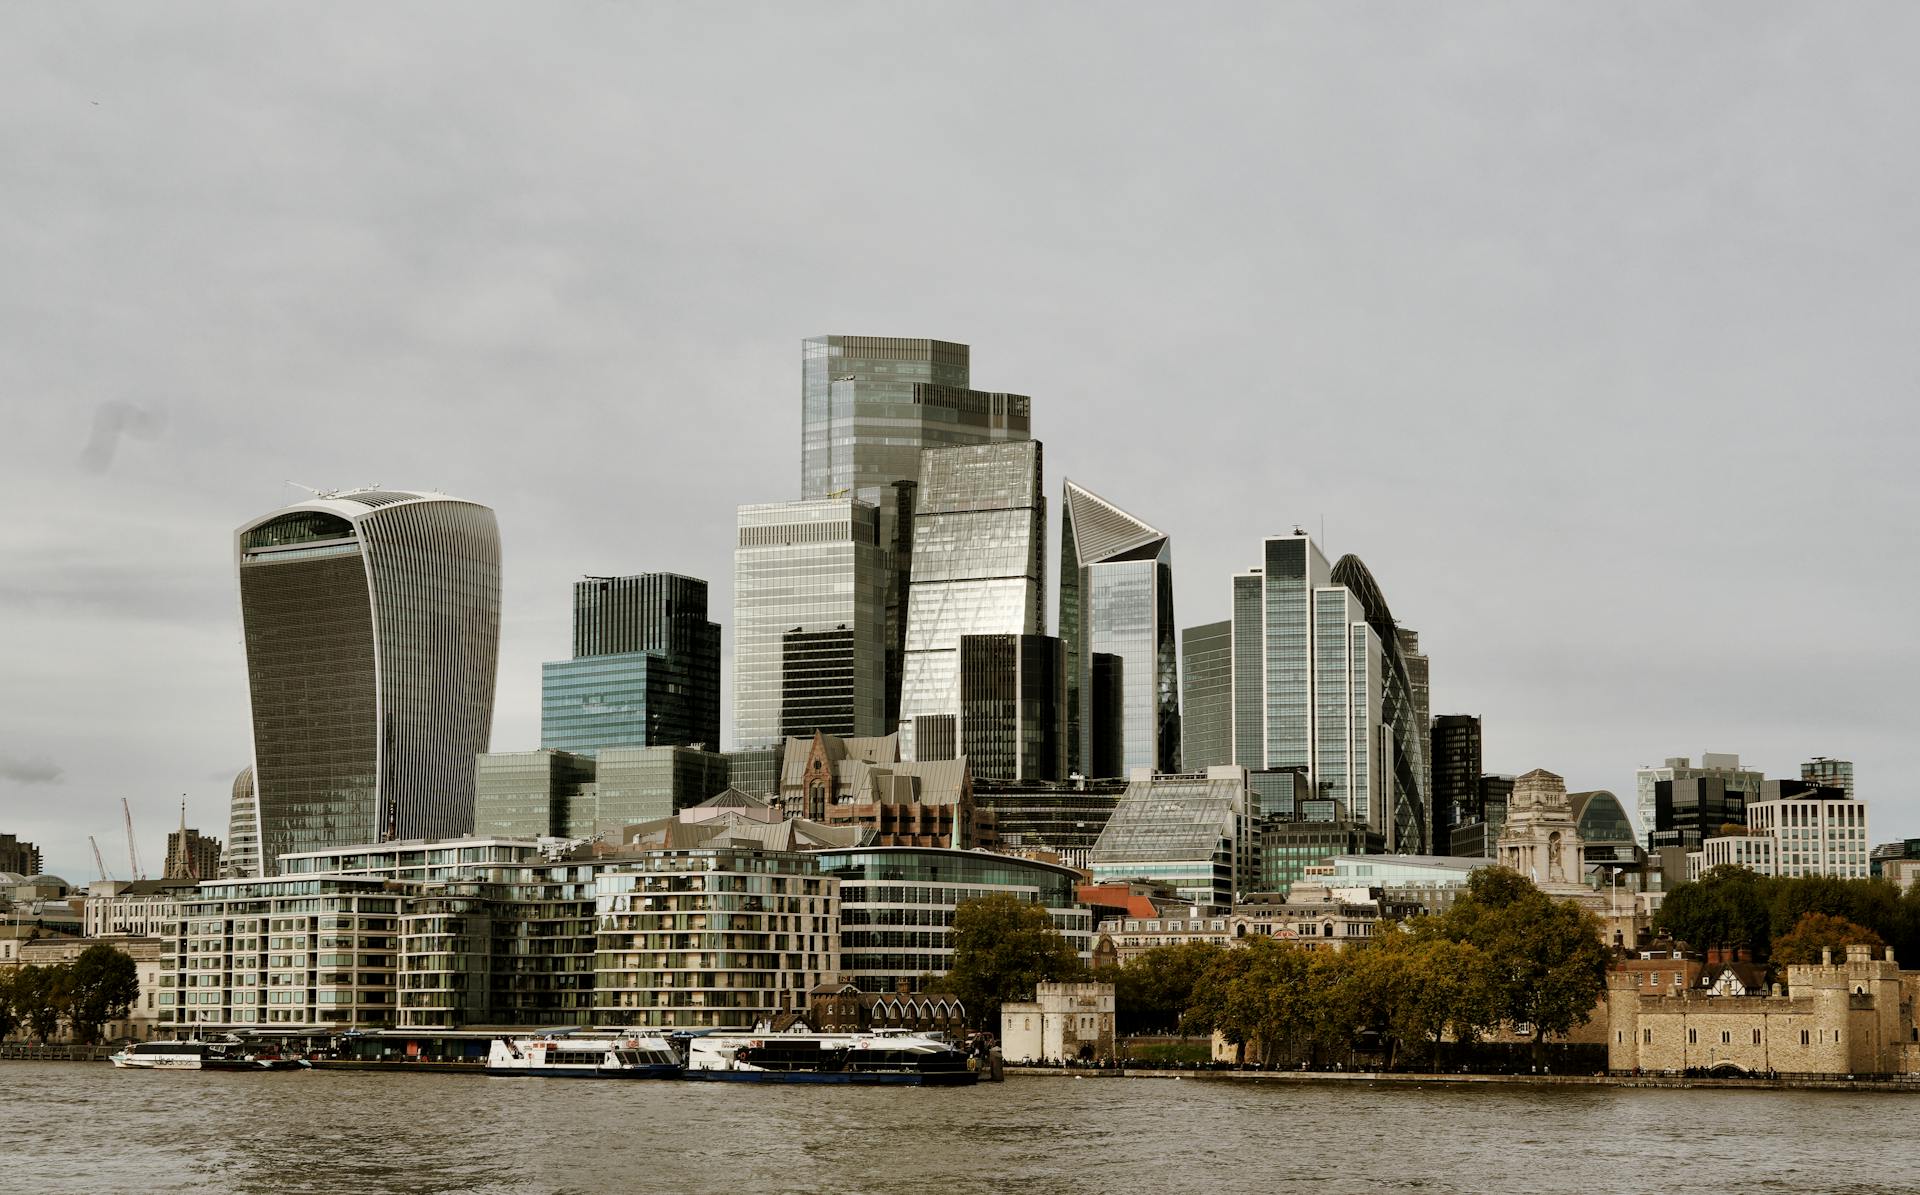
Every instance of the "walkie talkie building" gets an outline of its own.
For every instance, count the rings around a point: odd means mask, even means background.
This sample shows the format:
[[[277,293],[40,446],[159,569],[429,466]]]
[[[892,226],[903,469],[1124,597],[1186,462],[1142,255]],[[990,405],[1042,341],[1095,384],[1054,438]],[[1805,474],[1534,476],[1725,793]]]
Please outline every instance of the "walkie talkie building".
[[[488,749],[499,637],[500,545],[494,513],[483,505],[435,494],[367,489],[323,494],[250,521],[236,532],[236,554],[252,714],[256,803],[261,869],[271,875],[279,854],[400,838],[444,838],[472,832],[476,755]]]

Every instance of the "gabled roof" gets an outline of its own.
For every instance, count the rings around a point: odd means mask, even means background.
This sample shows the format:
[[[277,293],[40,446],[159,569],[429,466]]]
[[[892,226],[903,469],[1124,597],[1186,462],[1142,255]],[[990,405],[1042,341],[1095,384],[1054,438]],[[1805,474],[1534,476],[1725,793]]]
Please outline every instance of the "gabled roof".
[[[1167,535],[1068,479],[1064,484],[1067,526],[1073,538],[1073,553],[1080,564],[1087,564],[1119,558],[1166,541]]]

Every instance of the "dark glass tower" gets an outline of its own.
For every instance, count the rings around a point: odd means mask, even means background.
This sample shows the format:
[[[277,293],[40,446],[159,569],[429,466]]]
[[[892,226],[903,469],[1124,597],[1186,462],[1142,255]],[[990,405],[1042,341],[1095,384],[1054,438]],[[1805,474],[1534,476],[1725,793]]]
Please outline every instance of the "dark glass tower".
[[[1481,718],[1471,715],[1443,715],[1433,720],[1431,732],[1431,760],[1435,817],[1433,840],[1435,853],[1447,853],[1455,827],[1483,820],[1480,779],[1483,767],[1483,743]]]
[[[1181,771],[1180,692],[1172,596],[1170,540],[1163,533],[1069,480],[1064,488],[1059,630],[1067,656],[1069,695],[1069,746],[1076,769],[1089,776],[1124,775],[1136,767],[1169,773]],[[1118,743],[1101,742],[1093,732],[1091,673],[1094,654],[1110,654],[1122,659],[1121,738]],[[1102,766],[1116,760],[1120,771],[1105,771]]]
[[[474,758],[486,749],[491,725],[499,633],[499,539],[493,511],[481,505],[435,494],[381,490],[326,493],[251,521],[236,531],[236,556],[251,702],[261,866],[271,875],[280,854],[400,838],[447,838],[472,831],[474,813]]]
[[[604,746],[698,745],[717,750],[720,731],[720,627],[707,619],[707,582],[664,572],[623,577],[589,577],[574,584],[573,659],[543,664],[542,747],[591,755]]]
[[[963,635],[960,641],[960,676],[961,698],[959,753],[967,757],[973,777],[1012,781],[1054,781],[1065,775],[1065,672],[1060,640],[1049,635]]]

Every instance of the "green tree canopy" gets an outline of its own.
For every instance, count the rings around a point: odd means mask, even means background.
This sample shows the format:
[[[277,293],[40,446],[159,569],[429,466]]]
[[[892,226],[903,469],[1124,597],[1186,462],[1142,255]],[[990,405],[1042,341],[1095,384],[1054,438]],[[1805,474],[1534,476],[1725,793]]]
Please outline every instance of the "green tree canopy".
[[[1714,867],[1695,882],[1679,885],[1667,894],[1655,918],[1654,928],[1696,949],[1748,949],[1756,959],[1767,957],[1772,933],[1768,881],[1750,869],[1736,866]]]
[[[1183,1016],[1192,996],[1194,985],[1226,948],[1213,943],[1191,942],[1152,948],[1138,954],[1120,966],[1103,970],[1097,978],[1114,983],[1116,991],[1116,1019],[1121,1033],[1178,1033]]]
[[[28,1033],[44,1045],[58,1032],[65,1000],[64,968],[27,965],[17,968],[12,977],[11,990],[14,1015]]]
[[[1001,1005],[1006,1002],[1030,1000],[1038,983],[1073,980],[1083,974],[1083,967],[1073,948],[1059,932],[1045,908],[1005,893],[997,893],[958,904],[952,929],[954,964],[945,979],[945,988],[962,998],[972,1023],[998,1031]]]
[[[1772,960],[1777,966],[1821,963],[1823,950],[1831,950],[1834,960],[1844,960],[1846,947],[1850,945],[1867,945],[1883,956],[1885,944],[1878,934],[1845,918],[1818,912],[1809,912],[1804,914],[1790,932],[1773,943]]]
[[[1471,944],[1483,955],[1491,1009],[1499,1018],[1532,1025],[1537,1048],[1549,1033],[1565,1033],[1588,1020],[1603,991],[1609,958],[1598,918],[1573,904],[1552,899],[1519,874],[1505,868],[1481,868],[1470,874],[1468,889],[1434,928],[1449,940]]]
[[[12,1035],[20,1026],[20,1020],[15,1009],[14,996],[15,977],[19,968],[0,969],[0,1042]]]
[[[86,1044],[95,1044],[105,1023],[125,1018],[139,994],[137,967],[133,959],[122,951],[103,943],[89,947],[66,968],[64,991],[65,1010],[78,1040]]]

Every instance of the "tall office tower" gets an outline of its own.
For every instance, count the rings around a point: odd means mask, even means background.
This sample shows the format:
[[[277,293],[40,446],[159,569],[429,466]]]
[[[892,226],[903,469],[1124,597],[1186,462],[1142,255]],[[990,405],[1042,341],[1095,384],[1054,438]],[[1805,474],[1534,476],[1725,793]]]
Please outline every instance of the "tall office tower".
[[[887,553],[887,724],[898,721],[916,496],[921,450],[1029,439],[1031,401],[1023,396],[969,389],[969,346],[936,340],[853,336],[820,336],[803,341],[802,498],[852,496],[874,504],[879,510],[879,543]]]
[[[1636,810],[1641,834],[1645,836],[1657,829],[1656,785],[1663,781],[1717,778],[1722,780],[1726,791],[1750,798],[1758,796],[1764,777],[1760,771],[1741,768],[1738,753],[1705,753],[1696,768],[1689,757],[1667,757],[1661,767],[1642,767],[1636,771]]]
[[[196,830],[184,827],[168,833],[166,855],[163,874],[165,878],[207,880],[220,878],[223,853],[221,841],[214,837],[202,835]]]
[[[959,648],[963,634],[1044,634],[1044,549],[1046,536],[1041,444],[1033,441],[928,450],[921,457],[899,727],[902,760],[944,759],[956,739],[960,711]],[[916,751],[916,734],[921,720],[928,721],[926,751]]]
[[[844,496],[739,507],[735,556],[734,683],[735,749],[764,748],[830,725],[851,727],[856,736],[885,734],[885,667],[886,555],[880,544],[878,510],[869,502]],[[838,651],[839,664],[830,667],[829,651]]]
[[[1181,760],[1183,768],[1195,770],[1232,763],[1231,684],[1231,619],[1189,628],[1182,630],[1182,666]]]
[[[1005,781],[1056,781],[1065,777],[1066,675],[1061,641],[1049,635],[962,635],[960,650],[961,704],[958,753],[968,758],[973,776]]]
[[[236,775],[231,788],[228,838],[220,872],[223,878],[259,878],[262,874],[258,804],[254,784],[253,768],[249,764]]]
[[[1433,854],[1451,854],[1451,833],[1456,827],[1483,820],[1479,781],[1483,766],[1483,734],[1481,718],[1473,715],[1441,715],[1432,722],[1430,760],[1433,779],[1434,826]]]
[[[1092,776],[1093,758],[1117,755],[1125,772],[1144,767],[1167,773],[1181,772],[1179,674],[1173,615],[1170,541],[1166,535],[1068,479],[1064,484],[1059,603],[1060,635],[1068,658],[1069,744],[1077,770]],[[1094,741],[1084,728],[1091,717],[1091,658],[1094,653],[1110,653],[1123,659],[1123,739],[1116,749]]]
[[[666,572],[623,577],[591,577],[574,583],[573,658],[542,665],[542,747],[590,755],[605,746],[697,745],[716,750],[720,739],[720,626],[707,618],[707,582]]]
[[[251,702],[261,861],[270,874],[281,854],[401,838],[450,838],[469,832],[474,822],[474,756],[486,749],[491,724],[499,635],[500,544],[494,513],[483,505],[435,494],[367,489],[323,494],[250,521],[236,531],[236,554]]]
[[[1801,780],[1809,784],[1841,790],[1849,800],[1854,797],[1854,770],[1852,761],[1816,757],[1801,764]]]
[[[1407,645],[1372,575],[1358,558],[1349,554],[1330,570],[1322,553],[1303,530],[1265,539],[1262,567],[1234,577],[1233,683],[1234,758],[1242,767],[1255,760],[1262,769],[1306,768],[1313,792],[1338,804],[1348,817],[1384,834],[1389,852],[1425,852],[1431,842],[1427,723],[1422,722],[1424,662],[1409,663]]]

